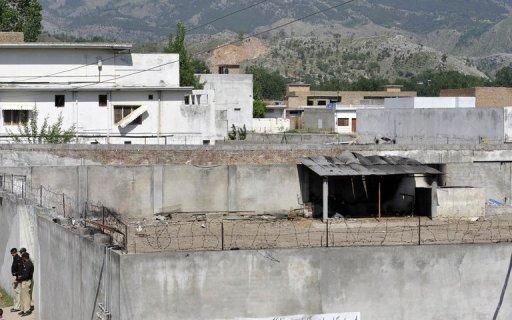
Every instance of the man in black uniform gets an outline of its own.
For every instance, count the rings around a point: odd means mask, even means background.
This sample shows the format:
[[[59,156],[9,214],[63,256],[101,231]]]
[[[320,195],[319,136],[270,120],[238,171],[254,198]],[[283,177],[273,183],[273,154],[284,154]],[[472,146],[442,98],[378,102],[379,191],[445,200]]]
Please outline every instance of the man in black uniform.
[[[22,264],[21,258],[16,248],[12,248],[10,252],[12,257],[13,257],[13,260],[11,268],[11,273],[13,277],[14,302],[13,308],[9,311],[14,312],[19,312],[21,308],[20,301],[20,286],[17,280],[16,279],[19,274],[21,270]]]
[[[22,254],[22,266],[21,271],[17,279],[21,286],[20,293],[21,312],[19,313],[22,317],[27,316],[31,314],[31,292],[32,280],[34,271],[34,267],[27,252]]]

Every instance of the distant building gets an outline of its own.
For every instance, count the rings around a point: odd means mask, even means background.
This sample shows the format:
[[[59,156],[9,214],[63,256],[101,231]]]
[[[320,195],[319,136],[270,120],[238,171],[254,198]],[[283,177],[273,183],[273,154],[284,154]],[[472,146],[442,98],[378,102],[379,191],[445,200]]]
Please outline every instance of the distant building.
[[[175,54],[132,54],[130,44],[104,43],[0,43],[0,50],[0,134],[5,142],[9,132],[18,133],[20,125],[31,117],[33,108],[38,109],[40,125],[47,118],[50,123],[55,123],[62,114],[64,129],[75,125],[78,141],[82,143],[169,144],[214,144],[216,139],[215,124],[215,93],[211,90],[196,91],[188,87],[179,87],[179,56]]]
[[[476,98],[476,107],[507,107],[512,106],[512,88],[502,87],[474,87],[476,88],[458,89],[449,89],[441,90],[440,97],[472,97]]]
[[[311,91],[310,85],[301,83],[288,84],[285,100],[286,107],[290,109],[302,108],[305,106],[326,106],[330,104],[357,105],[364,105],[373,104],[382,105],[385,98],[400,97],[413,97],[417,96],[417,92],[406,91],[402,91],[400,86],[388,86],[382,91]]]

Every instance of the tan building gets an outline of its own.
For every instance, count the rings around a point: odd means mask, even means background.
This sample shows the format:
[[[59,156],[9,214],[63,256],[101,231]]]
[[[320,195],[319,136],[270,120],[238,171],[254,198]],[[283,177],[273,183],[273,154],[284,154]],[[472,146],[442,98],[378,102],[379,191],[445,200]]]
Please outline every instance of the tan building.
[[[24,41],[24,33],[22,32],[0,32],[0,43],[23,43]]]
[[[476,97],[476,107],[507,107],[512,106],[512,88],[502,87],[475,87],[477,88],[457,89],[449,89],[441,90],[440,97]]]
[[[386,86],[385,90],[381,91],[311,91],[310,85],[300,83],[288,85],[285,101],[287,108],[292,109],[298,109],[307,106],[325,106],[331,103],[340,103],[346,105],[377,104],[383,104],[385,98],[402,97],[416,97],[418,93],[410,91],[402,91],[400,86]]]

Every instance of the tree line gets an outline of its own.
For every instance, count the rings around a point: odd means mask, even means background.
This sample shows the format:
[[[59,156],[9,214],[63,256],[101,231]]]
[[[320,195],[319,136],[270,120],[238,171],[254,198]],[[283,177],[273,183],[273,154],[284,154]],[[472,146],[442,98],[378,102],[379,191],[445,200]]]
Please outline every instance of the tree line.
[[[42,31],[42,7],[38,0],[0,0],[0,31],[5,32],[24,32],[24,40],[27,42],[36,42]]]

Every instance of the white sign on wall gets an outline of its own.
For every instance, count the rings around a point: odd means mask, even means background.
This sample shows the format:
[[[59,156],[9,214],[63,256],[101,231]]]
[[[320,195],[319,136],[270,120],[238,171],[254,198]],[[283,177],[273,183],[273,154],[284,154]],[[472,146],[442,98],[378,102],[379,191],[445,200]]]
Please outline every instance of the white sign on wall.
[[[279,316],[267,318],[240,318],[236,320],[361,320],[361,313],[337,313],[335,314],[329,314],[309,315],[305,315],[283,316]]]

